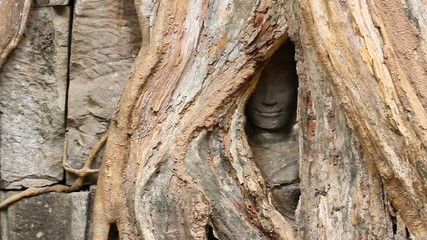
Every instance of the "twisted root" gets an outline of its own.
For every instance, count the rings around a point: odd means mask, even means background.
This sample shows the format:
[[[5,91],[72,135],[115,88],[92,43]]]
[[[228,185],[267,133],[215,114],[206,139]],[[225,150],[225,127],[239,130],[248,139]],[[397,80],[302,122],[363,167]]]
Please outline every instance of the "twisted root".
[[[31,187],[23,191],[8,198],[0,203],[0,209],[4,208],[24,198],[30,197],[46,193],[53,192],[63,192],[67,193],[77,191],[81,189],[84,183],[85,177],[99,172],[99,169],[91,169],[90,167],[94,160],[97,154],[105,143],[108,137],[108,133],[107,131],[95,145],[91,150],[85,162],[84,166],[80,169],[73,168],[67,161],[67,156],[68,144],[67,137],[65,137],[64,146],[64,154],[63,161],[64,169],[69,173],[77,175],[78,177],[71,186],[64,185],[60,184],[50,186],[42,187]]]

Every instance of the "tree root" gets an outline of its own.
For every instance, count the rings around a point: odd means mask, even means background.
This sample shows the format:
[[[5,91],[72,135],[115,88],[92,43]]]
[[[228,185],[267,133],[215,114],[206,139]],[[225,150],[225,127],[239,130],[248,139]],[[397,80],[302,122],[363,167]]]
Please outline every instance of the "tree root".
[[[63,168],[68,172],[77,175],[78,177],[82,177],[86,176],[90,174],[94,174],[99,172],[99,169],[90,169],[90,167],[97,154],[101,148],[105,143],[108,137],[108,133],[107,131],[95,145],[91,150],[83,167],[80,169],[73,168],[67,161],[67,155],[66,155],[68,148],[68,140],[69,139],[65,138],[64,149]]]
[[[17,47],[19,42],[21,39],[26,28],[27,23],[32,2],[32,0],[25,0],[21,14],[21,18],[17,31],[13,37],[11,39],[3,50],[2,52],[0,48],[0,69],[6,61],[7,58],[10,53]]]
[[[0,203],[0,209],[8,206],[24,198],[30,197],[46,193],[53,192],[63,192],[67,193],[76,191],[80,190],[84,183],[85,177],[92,174],[100,172],[98,169],[89,169],[99,151],[105,143],[108,137],[108,132],[106,132],[97,143],[91,150],[85,162],[84,166],[80,169],[73,168],[67,161],[67,156],[68,142],[67,137],[65,137],[64,146],[64,154],[63,161],[64,169],[68,172],[77,175],[78,177],[71,186],[64,185],[60,184],[50,186],[34,188],[35,187],[31,187],[23,191],[8,198]]]
[[[98,173],[99,169],[89,169],[99,151],[105,143],[108,137],[108,132],[103,135],[103,136],[91,150],[83,167],[80,169],[73,168],[67,161],[67,151],[68,145],[67,138],[65,138],[64,147],[64,152],[63,165],[65,170],[70,173],[78,176],[71,186],[63,185],[59,184],[55,185],[37,188],[31,187],[23,191],[8,198],[0,203],[0,209],[6,207],[15,202],[19,201],[23,198],[30,197],[50,192],[71,192],[80,190],[83,185],[85,177],[92,174]],[[32,0],[25,0],[18,29],[14,36],[10,40],[4,49],[0,53],[0,68],[4,65],[8,56],[17,46],[22,37],[26,27],[31,7]]]

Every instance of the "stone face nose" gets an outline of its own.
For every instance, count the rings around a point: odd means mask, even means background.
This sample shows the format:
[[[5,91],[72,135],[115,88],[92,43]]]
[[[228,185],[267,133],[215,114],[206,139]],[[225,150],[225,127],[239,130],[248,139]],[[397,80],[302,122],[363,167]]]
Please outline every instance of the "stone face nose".
[[[269,92],[265,92],[261,98],[260,97],[260,102],[262,106],[268,107],[277,105],[278,103],[277,99],[274,94],[271,93],[271,90],[269,94]]]
[[[262,105],[267,107],[274,106],[277,104],[277,101],[271,100],[268,101],[267,99],[266,101],[262,101],[261,103]]]

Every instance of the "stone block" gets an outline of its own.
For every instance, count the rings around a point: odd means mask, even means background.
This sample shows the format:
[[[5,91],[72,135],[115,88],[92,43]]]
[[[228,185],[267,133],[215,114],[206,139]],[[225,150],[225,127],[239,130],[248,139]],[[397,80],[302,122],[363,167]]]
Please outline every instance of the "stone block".
[[[93,220],[94,204],[96,189],[96,185],[90,185],[89,190],[89,196],[88,215],[87,220],[86,235],[86,239],[92,239],[93,223],[92,225]]]
[[[6,209],[1,211],[1,240],[26,240],[30,239],[63,240],[83,240],[87,239],[87,221],[89,201],[89,192],[77,192],[75,193],[49,193],[29,198],[23,199],[11,205]],[[1,200],[18,192],[0,192]]]
[[[35,2],[35,6],[39,7],[54,6],[62,6],[67,5],[69,4],[69,0],[36,0]]]
[[[106,130],[109,121],[112,116],[121,92],[127,80],[135,58],[139,50],[141,39],[136,13],[132,1],[115,1],[111,0],[101,1],[88,0],[84,1],[76,0],[75,5],[75,16],[73,22],[71,51],[70,80],[68,100],[68,117],[67,121],[68,137],[68,158],[71,165],[78,168],[82,166],[90,150]]]
[[[44,7],[42,8],[33,8],[26,32],[17,49],[11,54],[9,59],[0,71],[0,188],[13,189],[24,187],[48,185],[63,180],[62,156],[63,150],[65,104],[67,80],[68,47],[70,12],[70,7]]]

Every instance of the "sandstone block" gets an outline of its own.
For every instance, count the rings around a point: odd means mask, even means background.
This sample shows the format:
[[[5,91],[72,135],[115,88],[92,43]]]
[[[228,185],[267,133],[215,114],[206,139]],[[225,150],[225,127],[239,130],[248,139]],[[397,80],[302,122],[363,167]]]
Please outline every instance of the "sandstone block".
[[[24,187],[48,185],[62,180],[63,176],[62,162],[66,89],[67,81],[68,44],[70,13],[70,7],[45,7],[41,8],[33,8],[26,32],[18,47],[13,53],[0,71],[0,188],[13,189]]]
[[[52,240],[56,239],[61,240],[83,240],[87,239],[87,221],[89,201],[89,192],[77,192],[68,194],[62,193],[50,193],[24,199],[13,204],[1,212],[1,239],[8,240],[48,239]],[[17,192],[0,193],[1,200]]]
[[[68,149],[69,163],[73,166],[78,168],[82,166],[91,148],[105,131],[112,115],[121,92],[128,78],[132,66],[140,46],[141,38],[135,10],[132,1],[114,1],[110,0],[104,1],[79,1],[75,2],[75,17],[73,21],[71,52],[70,79],[68,102],[68,116],[67,123],[69,144]]]

